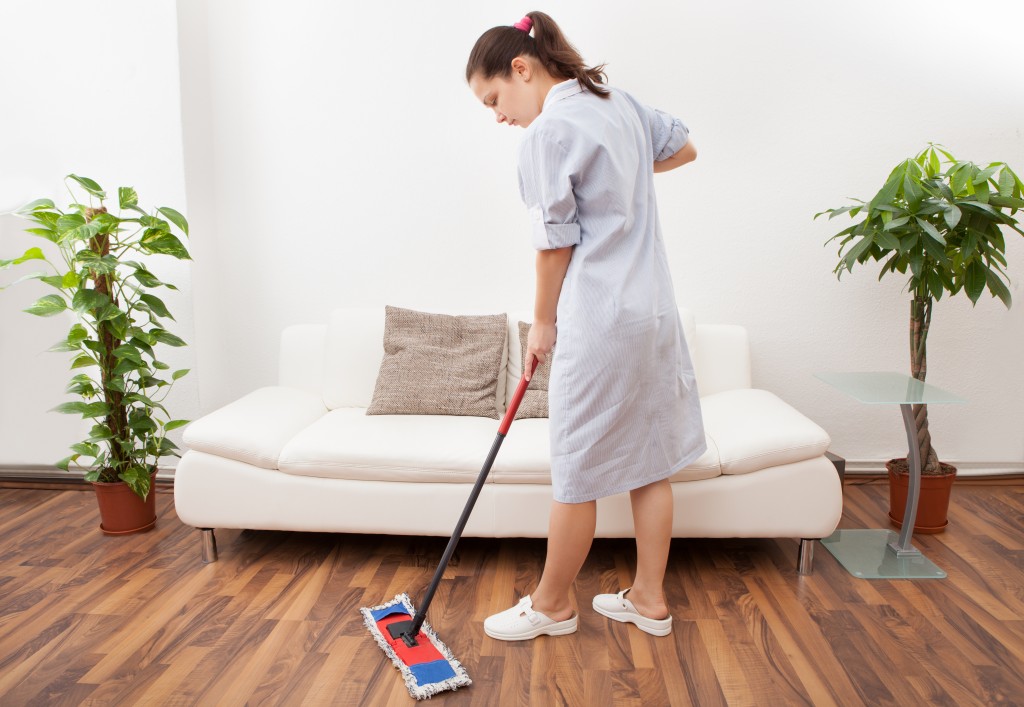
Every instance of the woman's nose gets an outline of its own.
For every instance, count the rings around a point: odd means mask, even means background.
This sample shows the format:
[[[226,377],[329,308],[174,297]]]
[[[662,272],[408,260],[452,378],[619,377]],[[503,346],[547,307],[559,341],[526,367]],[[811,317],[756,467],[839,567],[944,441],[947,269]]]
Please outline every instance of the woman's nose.
[[[507,119],[505,115],[501,113],[496,111],[496,119],[499,124],[502,123],[507,122]]]

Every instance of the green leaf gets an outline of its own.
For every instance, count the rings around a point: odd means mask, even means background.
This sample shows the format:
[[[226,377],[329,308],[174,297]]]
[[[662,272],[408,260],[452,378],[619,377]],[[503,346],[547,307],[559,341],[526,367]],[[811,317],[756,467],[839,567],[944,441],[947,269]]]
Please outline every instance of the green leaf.
[[[90,239],[97,235],[101,228],[100,224],[94,223],[87,223],[61,233],[58,242],[64,244],[79,240],[85,241]]]
[[[105,402],[88,403],[80,401],[73,401],[60,404],[56,407],[51,409],[51,411],[65,414],[79,414],[86,418],[105,417],[109,411],[109,405]]]
[[[147,416],[144,415],[140,416],[134,416],[132,420],[129,423],[129,427],[140,436],[146,433],[155,432],[158,430],[157,424],[150,418]]]
[[[180,338],[162,329],[156,329],[151,332],[155,337],[157,341],[173,346],[178,347],[185,346],[186,342]]]
[[[149,472],[144,468],[135,464],[117,476],[129,486],[136,495],[145,500],[150,492],[151,480]]]
[[[33,201],[21,207],[15,211],[15,214],[24,215],[42,209],[50,210],[55,208],[55,204],[52,200],[43,198]]]
[[[915,212],[919,209],[924,196],[923,191],[911,175],[910,170],[908,170],[903,182],[904,196],[907,202],[911,212]]]
[[[142,301],[156,314],[161,317],[166,317],[173,320],[174,318],[167,309],[163,301],[157,297],[149,294],[140,294],[140,300]]]
[[[898,191],[907,169],[907,162],[903,162],[893,170],[882,188],[869,203],[869,211],[884,205],[891,205]]]
[[[145,364],[140,364],[129,359],[122,359],[111,373],[116,376],[121,376],[133,374],[143,368],[145,368]]]
[[[997,207],[1016,209],[1024,208],[1024,199],[1014,197],[990,196],[989,205]]]
[[[150,272],[144,268],[140,267],[132,275],[143,285],[147,287],[158,287],[163,283]]]
[[[988,288],[992,294],[1000,299],[1008,309],[1011,307],[1011,294],[1006,285],[998,275],[990,269],[985,269],[985,276]]]
[[[73,179],[77,182],[89,193],[98,198],[103,199],[107,196],[98,183],[91,179],[73,174],[69,174],[67,177]]]
[[[9,284],[4,286],[0,286],[0,291],[14,286],[21,282],[33,279],[38,279],[49,284],[51,278],[46,276],[45,272],[35,271],[36,272],[29,273]]]
[[[999,169],[999,165],[994,165],[982,170],[976,174],[972,182],[976,187],[985,182]]]
[[[81,350],[81,346],[79,342],[72,341],[65,339],[56,343],[47,350],[50,352],[73,352]]]
[[[985,288],[986,280],[985,273],[986,269],[979,261],[975,260],[968,265],[965,276],[965,291],[972,303],[976,304]]]
[[[948,265],[949,261],[942,246],[931,238],[925,238],[922,242],[925,252],[934,260],[942,265]]]
[[[88,440],[93,442],[100,441],[109,440],[113,438],[113,433],[106,424],[96,424],[91,429]]]
[[[24,230],[28,233],[44,238],[49,241],[55,243],[58,241],[57,232],[50,228],[30,228]]]
[[[95,310],[110,304],[110,298],[105,294],[92,289],[81,289],[76,292],[72,301],[72,307],[75,311],[83,314],[91,310]]]
[[[950,183],[952,191],[959,196],[963,193],[970,180],[971,172],[970,168],[965,166],[956,170],[953,174]]]
[[[79,368],[94,366],[98,365],[94,359],[94,358],[87,354],[82,354],[74,359],[71,366],[72,370]]]
[[[140,365],[144,365],[141,355],[135,347],[127,344],[125,344],[118,347],[112,352],[115,357],[120,360],[128,360]]]
[[[1008,167],[1004,166],[1000,173],[998,181],[998,191],[1000,196],[1005,197],[1011,197],[1015,181]]]
[[[80,286],[80,276],[74,271],[69,271],[62,277],[61,286],[68,289],[72,289]]]
[[[165,216],[187,235],[189,234],[188,223],[184,216],[174,209],[169,207],[159,207],[157,210]]]
[[[910,221],[911,216],[903,216],[905,217],[896,218],[889,221],[885,226],[883,230],[886,231],[890,231],[906,224]]]
[[[959,207],[964,207],[981,211],[998,218],[1002,216],[998,211],[988,204],[977,201],[967,200],[962,200],[958,202]]]
[[[962,216],[961,210],[956,205],[952,205],[943,212],[943,217],[951,231],[955,229]]]
[[[16,259],[12,260],[0,260],[0,268],[4,268],[32,260],[45,260],[45,257],[40,248],[34,247],[25,251],[23,255]]]
[[[65,299],[60,295],[45,295],[28,308],[22,311],[39,316],[47,317],[56,315],[66,310],[67,306]]]
[[[80,456],[84,456],[94,458],[98,456],[100,452],[99,448],[97,445],[87,442],[79,442],[71,446],[72,450],[79,453]]]
[[[191,259],[185,247],[177,237],[164,231],[158,231],[154,229],[149,229],[140,241],[143,250],[150,253],[158,253],[171,255],[179,259]]]
[[[172,375],[172,379],[176,381],[184,376],[189,373],[190,369],[179,369],[181,370],[174,371]]]
[[[118,191],[119,195],[119,204],[121,209],[126,209],[138,205],[138,196],[133,187],[120,187]]]
[[[76,323],[71,328],[67,337],[68,341],[80,342],[89,337],[90,332],[85,326],[80,323]]]
[[[929,175],[935,175],[939,173],[941,168],[940,166],[940,162],[935,150],[931,148],[929,159]]]
[[[190,423],[192,420],[172,420],[163,425],[164,430],[168,432],[173,430],[184,426]]]
[[[938,230],[929,222],[921,218],[916,218],[916,220],[926,234],[942,245],[946,245],[946,240]]]
[[[875,238],[875,242],[881,247],[888,250],[895,250],[899,248],[900,240],[893,234],[883,231],[876,234]]]

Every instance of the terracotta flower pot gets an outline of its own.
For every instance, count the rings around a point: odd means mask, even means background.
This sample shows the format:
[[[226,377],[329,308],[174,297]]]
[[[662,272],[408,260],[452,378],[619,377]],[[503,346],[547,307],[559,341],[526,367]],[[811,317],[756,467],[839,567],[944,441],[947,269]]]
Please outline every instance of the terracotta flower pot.
[[[948,524],[947,515],[952,486],[956,476],[956,467],[940,462],[942,475],[922,475],[917,514],[914,527],[915,533],[932,534],[942,532]],[[888,460],[886,464],[888,473],[890,492],[890,509],[888,515],[891,523],[898,528],[902,528],[909,487],[909,472],[906,458]]]
[[[151,473],[151,485],[149,494],[144,502],[125,482],[91,482],[95,490],[100,511],[101,521],[100,529],[106,535],[123,535],[148,531],[155,527],[156,521],[155,499],[156,495],[155,479],[156,471]]]

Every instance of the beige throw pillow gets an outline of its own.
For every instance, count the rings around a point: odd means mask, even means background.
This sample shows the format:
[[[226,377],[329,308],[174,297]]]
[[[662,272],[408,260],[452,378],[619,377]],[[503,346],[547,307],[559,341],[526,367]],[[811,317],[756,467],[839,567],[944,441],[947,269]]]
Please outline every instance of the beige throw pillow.
[[[388,306],[385,310],[384,356],[379,371],[372,400],[366,415],[411,414],[478,416],[497,419],[496,398],[498,378],[507,349],[507,318],[506,314],[477,316],[457,316],[428,313]]]
[[[543,364],[539,365],[535,372],[523,397],[514,419],[529,418],[548,418],[548,393],[551,364],[555,351],[554,347]],[[526,371],[526,357],[528,336],[531,324],[522,321],[518,322],[522,370]]]

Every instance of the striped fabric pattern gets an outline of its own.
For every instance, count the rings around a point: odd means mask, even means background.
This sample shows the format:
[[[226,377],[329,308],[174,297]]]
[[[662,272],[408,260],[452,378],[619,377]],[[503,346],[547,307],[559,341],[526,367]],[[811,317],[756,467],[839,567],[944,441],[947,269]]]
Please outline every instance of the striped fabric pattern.
[[[557,308],[557,356],[553,357],[549,388],[552,482],[555,501],[578,503],[634,489],[670,476],[707,451],[697,386],[678,311],[659,221],[654,189],[653,162],[675,153],[688,141],[688,128],[678,119],[643,105],[625,92],[614,88],[609,99],[601,99],[572,80],[556,85],[547,96],[540,116],[527,128],[519,153],[519,186],[531,220],[531,238],[535,249],[574,247]]]

